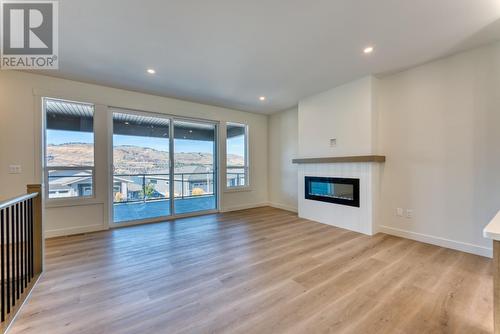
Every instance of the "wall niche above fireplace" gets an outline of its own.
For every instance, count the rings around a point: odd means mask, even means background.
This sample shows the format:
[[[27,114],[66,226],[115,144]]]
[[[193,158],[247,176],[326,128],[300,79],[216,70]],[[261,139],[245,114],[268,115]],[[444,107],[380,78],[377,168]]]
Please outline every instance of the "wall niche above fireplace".
[[[327,177],[305,176],[305,199],[313,200],[344,205],[356,207],[360,207],[359,184],[359,179],[351,178],[339,178]]]

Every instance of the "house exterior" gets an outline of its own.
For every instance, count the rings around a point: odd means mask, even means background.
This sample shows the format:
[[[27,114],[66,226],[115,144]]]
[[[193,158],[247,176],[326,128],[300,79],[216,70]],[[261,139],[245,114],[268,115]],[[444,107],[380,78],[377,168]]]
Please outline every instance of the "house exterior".
[[[134,176],[118,175],[113,177],[113,197],[115,202],[119,202],[140,201],[144,200],[144,193],[147,193],[146,200],[162,199],[169,197],[169,186],[170,182],[168,176],[149,174],[139,174]],[[193,166],[176,167],[174,190],[175,197],[187,197],[209,195],[214,195],[214,176],[210,168],[203,166]],[[65,171],[52,171],[49,176],[50,189],[49,194],[50,198],[58,198],[84,196],[92,196],[92,176],[85,172],[67,170]],[[228,174],[227,180],[228,184],[235,186],[241,183],[242,173],[235,171],[231,174]]]
[[[169,198],[170,182],[168,175],[141,174],[132,176],[114,176],[114,182],[113,186],[115,202],[123,202],[162,199]],[[184,166],[177,168],[174,177],[174,196],[182,198],[195,196],[214,195],[214,175],[210,168],[203,166],[194,166]]]
[[[48,180],[50,185],[49,190],[49,198],[59,198],[83,196],[92,196],[92,175],[84,171],[58,170],[56,171],[51,171],[48,176]]]

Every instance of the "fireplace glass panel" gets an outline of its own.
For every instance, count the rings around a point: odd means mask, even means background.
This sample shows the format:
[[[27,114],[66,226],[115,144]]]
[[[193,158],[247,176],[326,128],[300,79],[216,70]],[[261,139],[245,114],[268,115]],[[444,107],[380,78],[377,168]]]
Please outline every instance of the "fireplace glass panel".
[[[310,194],[316,196],[321,196],[341,199],[350,200],[354,200],[354,185],[350,184],[328,183],[322,182],[312,181],[310,185],[311,189]]]
[[[359,207],[359,179],[343,178],[317,177],[305,176],[305,198],[307,199],[333,203],[351,206]]]

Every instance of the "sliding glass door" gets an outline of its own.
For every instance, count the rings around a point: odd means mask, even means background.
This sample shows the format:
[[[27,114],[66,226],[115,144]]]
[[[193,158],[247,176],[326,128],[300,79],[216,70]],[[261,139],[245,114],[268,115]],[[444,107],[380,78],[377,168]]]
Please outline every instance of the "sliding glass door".
[[[170,201],[170,132],[170,118],[154,117],[118,112],[113,112],[113,215],[115,223],[150,219],[168,216],[171,214]]]
[[[216,170],[215,165],[216,159],[216,125],[212,123],[203,123],[199,122],[174,120],[174,192],[174,212],[177,214],[185,214],[194,212],[212,210],[216,209]]]
[[[185,121],[166,116],[116,110],[113,113],[113,223],[136,222],[162,219],[174,215],[183,215],[198,212],[213,210],[217,208],[216,146],[217,130],[216,124],[198,121]]]

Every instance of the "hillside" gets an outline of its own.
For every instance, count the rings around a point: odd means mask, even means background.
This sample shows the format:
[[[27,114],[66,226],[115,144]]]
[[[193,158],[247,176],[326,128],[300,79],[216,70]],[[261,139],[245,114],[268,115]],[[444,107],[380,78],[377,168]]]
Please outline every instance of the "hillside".
[[[168,152],[160,151],[154,149],[135,146],[118,146],[114,148],[114,157],[115,173],[120,174],[161,173],[168,173]],[[75,143],[47,146],[47,157],[49,166],[79,166],[91,164],[93,152],[91,144]],[[208,153],[200,152],[180,152],[175,154],[176,167],[191,166],[212,166],[213,162],[213,155]],[[231,154],[228,156],[229,164],[236,166],[243,165],[243,157]]]

